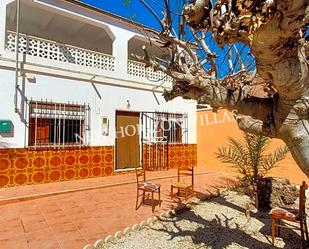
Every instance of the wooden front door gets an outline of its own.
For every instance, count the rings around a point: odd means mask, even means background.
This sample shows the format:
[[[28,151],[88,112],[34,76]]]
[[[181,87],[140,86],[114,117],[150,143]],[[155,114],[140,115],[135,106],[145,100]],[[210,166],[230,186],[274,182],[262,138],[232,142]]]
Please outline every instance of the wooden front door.
[[[140,166],[140,140],[139,133],[140,113],[136,112],[122,111],[116,111],[116,169],[121,169],[132,168]]]

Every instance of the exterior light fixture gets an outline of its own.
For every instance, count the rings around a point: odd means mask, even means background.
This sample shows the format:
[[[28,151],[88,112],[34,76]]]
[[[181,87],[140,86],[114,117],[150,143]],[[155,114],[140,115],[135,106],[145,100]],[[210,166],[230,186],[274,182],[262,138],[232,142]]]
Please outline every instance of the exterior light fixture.
[[[130,101],[128,99],[127,102],[127,107],[126,105],[127,109],[128,109],[132,108],[131,107]]]

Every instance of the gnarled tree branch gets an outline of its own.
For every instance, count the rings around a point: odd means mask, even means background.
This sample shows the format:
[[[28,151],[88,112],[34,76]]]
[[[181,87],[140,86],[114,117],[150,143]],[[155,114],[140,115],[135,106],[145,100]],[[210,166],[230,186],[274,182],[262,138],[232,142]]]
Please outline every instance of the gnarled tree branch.
[[[267,0],[263,1],[245,0],[218,0],[213,7],[210,0],[197,0],[184,6],[183,13],[187,23],[191,29],[191,34],[195,41],[194,45],[189,37],[188,40],[180,40],[169,33],[163,32],[157,35],[159,40],[163,41],[165,47],[169,48],[172,55],[163,62],[156,59],[145,56],[136,58],[157,70],[161,70],[174,79],[172,90],[165,92],[164,96],[168,101],[179,96],[196,100],[200,103],[208,104],[215,108],[223,107],[233,111],[240,129],[249,132],[283,139],[291,150],[293,157],[305,173],[309,176],[309,70],[308,66],[309,48],[306,32],[309,21],[309,0]],[[209,31],[212,35],[212,38],[220,48],[231,47],[226,53],[228,72],[222,77],[223,67],[218,63],[223,54],[211,52],[206,41],[206,35]],[[247,54],[253,54],[255,63],[255,71],[243,61],[246,57],[237,47],[234,43],[241,43],[248,47]],[[258,81],[258,86],[265,91],[258,96],[252,95],[252,90],[256,85]],[[233,61],[239,63],[235,65]]]

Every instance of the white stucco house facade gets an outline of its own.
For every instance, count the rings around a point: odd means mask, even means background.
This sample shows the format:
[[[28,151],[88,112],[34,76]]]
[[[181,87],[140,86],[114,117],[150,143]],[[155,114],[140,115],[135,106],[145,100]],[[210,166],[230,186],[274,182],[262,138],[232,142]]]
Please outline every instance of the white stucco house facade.
[[[74,0],[20,0],[19,5],[16,0],[1,0],[0,5],[0,135],[0,183],[2,174],[4,181],[2,186],[46,182],[112,174],[118,170],[127,170],[149,161],[148,167],[157,167],[171,161],[174,166],[179,160],[165,149],[189,144],[191,149],[183,149],[183,156],[196,149],[196,102],[179,98],[167,103],[162,96],[163,88],[171,88],[171,79],[161,72],[156,72],[133,60],[131,54],[141,54],[143,44],[149,47],[147,39],[141,34],[142,25]],[[50,172],[38,171],[41,175],[35,180],[34,173],[27,170],[37,164],[48,167]],[[24,180],[15,180],[17,172],[7,178],[8,171],[20,167],[24,171]],[[150,47],[151,53],[161,55],[162,51],[156,47]],[[113,156],[103,163],[103,151]],[[50,177],[51,172],[61,171],[60,177]],[[93,173],[95,167],[100,168],[100,174]],[[82,167],[89,173],[80,174]],[[74,172],[66,175],[70,166]],[[104,173],[106,166],[113,168]],[[51,154],[59,159],[52,161]],[[88,158],[81,159],[82,154]],[[93,150],[101,151],[96,154]],[[68,155],[74,158],[69,160]]]

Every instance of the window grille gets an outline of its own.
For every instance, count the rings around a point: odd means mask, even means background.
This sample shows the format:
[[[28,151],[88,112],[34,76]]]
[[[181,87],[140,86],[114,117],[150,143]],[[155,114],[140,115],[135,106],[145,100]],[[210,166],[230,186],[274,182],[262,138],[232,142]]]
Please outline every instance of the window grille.
[[[188,115],[179,113],[157,112],[141,112],[141,121],[142,127],[141,131],[142,151],[142,163],[144,167],[150,170],[167,169],[168,167],[169,148],[169,144],[175,144],[188,143]]]
[[[50,147],[58,148],[72,146],[87,146],[90,138],[90,109],[89,105],[82,105],[67,103],[69,104],[38,101],[29,101],[29,147],[39,148]]]
[[[158,137],[164,137],[164,140],[169,142],[170,143],[187,143],[187,114],[173,113],[162,113],[158,112],[157,114],[156,112],[157,117],[156,126],[157,126],[156,131]]]

